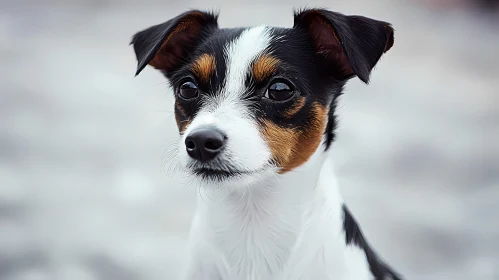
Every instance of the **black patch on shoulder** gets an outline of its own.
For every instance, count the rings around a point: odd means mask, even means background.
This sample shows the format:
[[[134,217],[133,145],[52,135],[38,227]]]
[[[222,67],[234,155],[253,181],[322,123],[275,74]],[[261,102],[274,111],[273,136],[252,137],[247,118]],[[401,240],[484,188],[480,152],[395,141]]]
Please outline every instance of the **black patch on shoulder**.
[[[370,246],[366,240],[357,222],[348,209],[345,204],[343,206],[344,218],[343,227],[346,237],[346,245],[357,246],[363,249],[366,255],[367,260],[372,274],[375,280],[402,280],[402,277],[380,259]]]

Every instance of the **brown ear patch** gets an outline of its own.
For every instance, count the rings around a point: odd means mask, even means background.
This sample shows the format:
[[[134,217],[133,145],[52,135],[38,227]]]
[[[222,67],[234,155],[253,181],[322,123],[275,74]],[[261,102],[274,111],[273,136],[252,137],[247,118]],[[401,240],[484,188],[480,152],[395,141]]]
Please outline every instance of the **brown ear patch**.
[[[215,58],[213,55],[207,54],[203,54],[197,58],[194,62],[192,67],[192,71],[193,71],[200,81],[207,83],[210,81],[210,77],[215,73],[216,69],[216,65]]]
[[[270,55],[263,55],[257,59],[253,65],[252,73],[254,78],[257,82],[262,82],[275,73],[280,62],[281,61],[277,58]]]
[[[175,102],[174,109],[175,115],[175,119],[180,133],[183,133],[186,129],[188,125],[189,125],[191,121],[187,115],[186,114],[184,110],[176,100]]]
[[[202,28],[200,20],[197,18],[205,16],[200,12],[193,12],[179,23],[163,42],[153,59],[148,63],[157,69],[168,71],[177,63],[177,61],[183,57],[184,51],[180,46],[184,46],[195,40],[200,33]]]
[[[306,162],[316,150],[320,144],[326,127],[327,119],[328,109],[319,103],[315,103],[310,113],[310,120],[306,128],[284,128],[268,120],[264,120],[261,132],[264,139],[267,143],[272,153],[273,159],[280,169],[280,174],[290,171]]]
[[[347,76],[353,74],[353,71],[343,48],[342,43],[338,36],[336,31],[333,26],[329,23],[319,11],[312,11],[306,12],[303,16],[303,20],[308,28],[310,38],[312,39],[315,44],[317,53],[323,56],[329,61],[335,61],[339,69],[342,76]]]

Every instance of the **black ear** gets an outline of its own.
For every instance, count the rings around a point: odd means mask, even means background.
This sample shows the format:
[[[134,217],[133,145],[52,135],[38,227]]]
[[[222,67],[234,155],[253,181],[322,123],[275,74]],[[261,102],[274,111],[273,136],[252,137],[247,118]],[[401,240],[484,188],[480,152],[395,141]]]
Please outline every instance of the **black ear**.
[[[338,13],[320,9],[314,9],[295,12],[294,19],[294,28],[300,28],[305,29],[316,48],[317,53],[327,62],[329,68],[337,78],[345,80],[357,75],[363,82],[368,83],[371,70],[376,64],[384,52],[388,51],[393,46],[394,40],[394,31],[391,24],[360,16],[348,16]]]
[[[134,48],[138,64],[136,74],[137,76],[144,68],[148,64],[167,73],[175,69],[190,52],[201,42],[203,37],[219,27],[217,21],[219,15],[195,10],[191,10],[161,24],[153,26],[134,35],[131,44]]]

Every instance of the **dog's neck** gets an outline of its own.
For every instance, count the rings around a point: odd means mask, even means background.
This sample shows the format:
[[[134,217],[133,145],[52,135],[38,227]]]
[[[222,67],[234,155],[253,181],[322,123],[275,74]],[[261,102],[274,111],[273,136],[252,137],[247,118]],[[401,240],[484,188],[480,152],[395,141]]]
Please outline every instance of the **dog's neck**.
[[[331,194],[337,204],[338,208],[341,209],[341,202],[334,179],[331,161],[327,157],[327,153],[320,149],[302,166],[286,173],[267,178],[251,185],[216,188],[202,188],[197,207],[204,210],[211,221],[217,222],[219,216],[225,216],[224,224],[230,224],[231,216],[234,220],[233,226],[244,221],[242,217],[254,216],[255,220],[251,221],[255,227],[260,223],[264,224],[267,219],[278,218],[292,225],[300,222],[297,215],[292,212],[301,213],[304,209],[310,209],[311,204],[318,203],[317,199],[324,199],[327,194]]]
[[[214,250],[221,260],[213,259],[221,274],[228,274],[221,279],[328,279],[332,276],[347,276],[351,267],[363,276],[348,279],[368,279],[369,267],[361,250],[348,250],[343,229],[343,203],[333,175],[332,163],[326,152],[321,148],[304,165],[294,170],[267,180],[247,188],[236,187],[224,189],[203,189],[198,202],[198,209],[193,226],[192,242],[207,242],[207,250]]]

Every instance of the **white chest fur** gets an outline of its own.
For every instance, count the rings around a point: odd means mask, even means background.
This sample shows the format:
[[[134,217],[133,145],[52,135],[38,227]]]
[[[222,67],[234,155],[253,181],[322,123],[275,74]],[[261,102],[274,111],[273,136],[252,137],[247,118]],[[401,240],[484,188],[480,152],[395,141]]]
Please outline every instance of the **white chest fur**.
[[[203,199],[198,200],[198,208],[193,222],[190,239],[191,249],[184,279],[256,280],[331,279],[366,280],[372,278],[364,251],[356,246],[346,246],[343,222],[342,200],[339,194],[330,161],[317,159],[280,178],[274,178],[257,187],[253,186],[247,189],[235,188],[237,191],[203,189]]]

